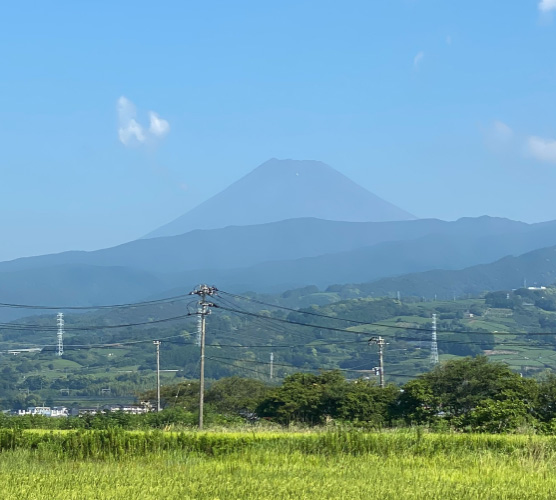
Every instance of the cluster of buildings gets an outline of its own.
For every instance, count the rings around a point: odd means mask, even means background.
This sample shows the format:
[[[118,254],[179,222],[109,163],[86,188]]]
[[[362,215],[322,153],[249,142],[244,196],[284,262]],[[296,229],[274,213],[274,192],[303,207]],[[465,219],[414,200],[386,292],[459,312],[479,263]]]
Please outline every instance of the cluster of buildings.
[[[93,415],[101,413],[107,413],[120,411],[129,414],[145,414],[153,410],[152,404],[145,402],[139,405],[127,404],[109,404],[95,407],[85,408],[74,407],[70,409],[63,406],[31,406],[26,409],[12,410],[8,410],[6,413],[17,416],[34,415],[39,415],[49,417],[65,417],[74,416]]]
[[[33,415],[33,416],[38,415],[50,417],[65,417],[69,416],[68,408],[60,406],[55,406],[51,407],[45,406],[37,406],[35,407],[28,407],[27,409],[11,410],[10,414],[18,416]]]

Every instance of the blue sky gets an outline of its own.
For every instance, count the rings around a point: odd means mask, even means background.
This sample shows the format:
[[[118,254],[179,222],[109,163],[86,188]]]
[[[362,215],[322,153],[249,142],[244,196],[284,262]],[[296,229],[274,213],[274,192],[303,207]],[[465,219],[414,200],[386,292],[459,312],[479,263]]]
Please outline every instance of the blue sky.
[[[449,2],[443,0],[333,1],[184,1],[176,2],[4,2],[0,16],[0,226],[3,237],[0,259],[72,249],[95,249],[134,239],[178,216],[272,157],[322,160],[376,194],[421,217],[449,219],[487,214],[528,221],[556,219],[553,191],[556,184],[556,0],[485,1]]]

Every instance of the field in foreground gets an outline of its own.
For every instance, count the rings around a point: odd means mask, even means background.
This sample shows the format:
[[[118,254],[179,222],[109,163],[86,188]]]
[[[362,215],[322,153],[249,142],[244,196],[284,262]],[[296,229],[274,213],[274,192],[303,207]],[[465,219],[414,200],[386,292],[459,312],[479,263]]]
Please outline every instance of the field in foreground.
[[[6,435],[2,436],[4,450],[0,455],[0,488],[3,499],[118,499],[125,498],[148,499],[337,499],[463,499],[474,498],[497,499],[552,499],[556,493],[556,441],[553,437],[423,434],[414,432],[384,433],[337,433],[185,434],[180,442],[176,437],[156,436],[158,452],[151,446],[140,446],[142,434],[126,433],[133,439],[127,443],[123,433],[100,433],[84,435],[29,433],[28,446],[15,446],[10,451]],[[62,456],[61,442],[71,437],[75,446],[83,439],[92,444],[100,436],[101,447],[120,449],[116,454],[105,453],[104,458],[68,459]],[[172,446],[159,446],[164,442],[173,442]]]

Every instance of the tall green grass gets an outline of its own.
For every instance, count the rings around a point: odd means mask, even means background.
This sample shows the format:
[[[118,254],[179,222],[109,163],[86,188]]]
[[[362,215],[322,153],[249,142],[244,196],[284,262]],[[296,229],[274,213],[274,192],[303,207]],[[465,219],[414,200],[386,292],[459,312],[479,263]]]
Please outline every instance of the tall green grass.
[[[388,435],[380,436],[378,441],[364,439],[365,446],[388,443],[392,445],[388,452],[355,454],[342,452],[347,442],[324,435],[295,435],[283,440],[270,436],[231,436],[225,441],[214,441],[210,435],[198,435],[196,443],[226,444],[226,451],[221,453],[166,451],[131,457],[127,460],[58,460],[53,452],[22,449],[0,453],[0,490],[2,500],[28,499],[93,500],[139,499],[222,500],[317,500],[348,499],[352,500],[477,499],[505,499],[534,500],[554,498],[556,491],[556,461],[551,444],[544,441],[511,438],[506,445],[497,440],[470,439],[466,436],[442,436],[446,441],[435,436],[408,436]],[[301,443],[310,450],[290,450]],[[232,449],[238,442],[249,447]],[[270,438],[262,444],[258,439]]]
[[[385,457],[401,455],[429,457],[448,454],[452,455],[487,452],[526,457],[533,455],[547,457],[556,456],[556,438],[551,436],[531,435],[437,434],[414,430],[389,432],[337,431],[303,432],[198,432],[126,431],[115,429],[88,431],[29,431],[13,429],[0,429],[0,452],[27,450],[38,455],[49,454],[59,459],[120,459],[149,456],[169,452],[189,453],[211,456],[224,456],[232,454],[265,451],[280,453],[299,453],[304,455],[337,456],[345,455],[358,456],[370,454]]]

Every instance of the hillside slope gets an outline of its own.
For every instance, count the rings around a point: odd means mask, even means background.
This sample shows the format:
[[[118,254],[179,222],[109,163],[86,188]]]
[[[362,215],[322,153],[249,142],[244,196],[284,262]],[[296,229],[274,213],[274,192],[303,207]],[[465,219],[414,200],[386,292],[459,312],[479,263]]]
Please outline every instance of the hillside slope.
[[[403,294],[432,298],[436,296],[443,299],[466,294],[477,294],[485,291],[517,289],[525,284],[536,286],[545,286],[553,284],[556,280],[556,246],[536,250],[517,257],[509,256],[490,264],[473,266],[460,270],[435,270],[426,272],[409,274],[397,277],[381,279],[361,286],[365,293],[371,293],[379,295],[387,295],[399,291]]]

